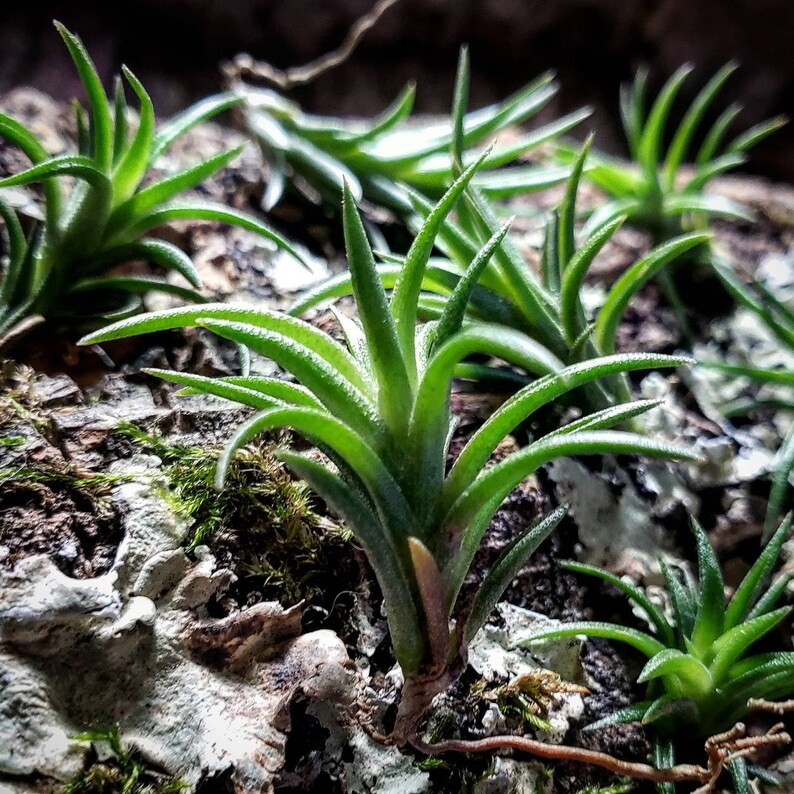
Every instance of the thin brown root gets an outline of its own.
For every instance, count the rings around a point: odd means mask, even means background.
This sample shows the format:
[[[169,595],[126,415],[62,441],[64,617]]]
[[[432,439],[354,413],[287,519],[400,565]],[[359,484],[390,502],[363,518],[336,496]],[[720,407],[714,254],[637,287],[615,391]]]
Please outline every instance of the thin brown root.
[[[711,737],[706,741],[705,749],[708,756],[708,779],[692,794],[709,794],[715,789],[716,784],[726,765],[735,760],[753,755],[756,751],[763,747],[787,745],[791,742],[791,738],[784,730],[783,724],[779,723],[773,726],[765,734],[754,736],[746,736],[746,726],[742,723],[737,723],[733,728],[723,733]]]
[[[263,61],[256,61],[248,54],[238,54],[231,63],[223,65],[224,77],[231,83],[240,78],[246,78],[268,82],[282,91],[287,91],[296,86],[307,84],[322,74],[344,63],[352,54],[368,31],[376,25],[384,14],[400,0],[378,0],[370,12],[359,18],[352,26],[340,47],[304,65],[283,70]]]
[[[756,699],[752,698],[748,700],[747,706],[748,710],[755,711],[762,711],[780,715],[794,711],[794,699],[782,701],[771,701],[763,699]]]
[[[660,783],[667,782],[694,782],[701,783],[709,779],[710,773],[708,769],[697,765],[683,764],[668,768],[658,769],[648,764],[621,760],[606,753],[573,746],[549,744],[523,736],[496,736],[477,740],[452,740],[429,744],[416,739],[410,743],[418,750],[429,755],[438,755],[446,753],[476,753],[491,752],[508,749],[546,759],[587,764],[600,767],[619,775]]]

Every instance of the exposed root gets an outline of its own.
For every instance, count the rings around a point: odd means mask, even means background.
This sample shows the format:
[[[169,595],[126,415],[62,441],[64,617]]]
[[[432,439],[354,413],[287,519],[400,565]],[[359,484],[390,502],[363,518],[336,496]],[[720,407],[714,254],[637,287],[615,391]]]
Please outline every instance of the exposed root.
[[[246,78],[265,81],[275,86],[282,91],[287,91],[297,86],[307,84],[322,74],[342,64],[349,58],[365,35],[398,0],[378,0],[370,12],[359,18],[352,26],[340,47],[302,66],[281,70],[268,63],[254,60],[250,55],[242,53],[236,56],[232,62],[223,66],[224,75],[228,82],[232,83],[239,79]]]
[[[794,712],[794,699],[782,701],[771,701],[763,699],[756,699],[752,698],[748,700],[747,707],[749,711],[761,711],[781,715],[792,712]]]
[[[786,745],[791,742],[791,737],[785,731],[782,723],[776,724],[765,734],[754,736],[746,736],[746,726],[742,723],[737,723],[733,728],[723,733],[711,737],[706,741],[705,749],[708,756],[708,770],[709,776],[693,794],[707,794],[715,790],[717,781],[726,765],[739,758],[750,756],[762,747]]]

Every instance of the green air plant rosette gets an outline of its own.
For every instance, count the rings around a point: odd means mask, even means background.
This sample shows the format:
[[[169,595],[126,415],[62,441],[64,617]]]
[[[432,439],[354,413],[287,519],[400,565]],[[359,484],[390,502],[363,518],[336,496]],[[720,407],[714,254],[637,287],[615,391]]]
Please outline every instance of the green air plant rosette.
[[[467,645],[521,565],[561,519],[563,510],[554,511],[515,539],[486,575],[471,606],[460,606],[458,596],[490,520],[513,488],[541,465],[559,456],[610,453],[694,459],[690,450],[635,434],[607,429],[658,404],[654,401],[626,403],[593,413],[548,434],[490,466],[486,466],[499,443],[534,411],[585,383],[633,370],[685,364],[688,359],[644,354],[611,355],[567,367],[549,351],[522,334],[489,323],[463,323],[467,299],[504,233],[497,233],[474,258],[438,321],[416,325],[422,284],[437,232],[480,166],[478,162],[463,172],[429,215],[409,251],[401,277],[389,299],[381,283],[353,194],[346,190],[343,210],[345,238],[359,319],[338,315],[346,346],[305,322],[274,311],[210,305],[160,312],[122,321],[85,338],[86,345],[175,327],[200,326],[272,359],[294,377],[295,383],[274,378],[248,377],[213,378],[158,370],[154,373],[191,391],[223,396],[259,411],[236,432],[218,463],[218,487],[236,451],[263,432],[287,426],[317,446],[328,460],[283,449],[280,457],[342,516],[369,559],[383,593],[394,652],[406,678],[395,734],[397,741],[411,741],[431,698],[454,681],[463,671]],[[450,393],[456,366],[474,353],[499,357],[537,377],[493,414],[466,444],[451,469],[447,470],[448,447],[455,424],[450,408]]]
[[[233,224],[257,233],[302,261],[291,245],[259,220],[223,205],[178,199],[179,194],[203,181],[237,157],[239,149],[224,152],[144,187],[142,182],[151,166],[177,139],[195,125],[238,102],[232,94],[215,95],[196,104],[157,129],[152,101],[137,78],[125,67],[124,76],[140,104],[137,128],[132,132],[128,126],[128,110],[121,79],[117,80],[113,102],[107,97],[89,55],[78,38],[56,23],[78,72],[88,100],[88,112],[78,102],[74,105],[78,138],[78,153],[50,156],[31,131],[13,119],[0,113],[0,135],[23,151],[33,166],[17,174],[0,180],[0,188],[41,183],[44,191],[44,220],[26,233],[16,213],[0,194],[0,215],[4,223],[4,264],[0,281],[0,346],[38,318],[66,325],[93,326],[131,314],[139,308],[141,295],[152,290],[169,293],[189,301],[200,300],[198,275],[188,256],[173,244],[147,235],[150,230],[174,220],[205,220]],[[157,277],[114,274],[114,267],[133,260],[144,260],[184,277],[185,286]]]
[[[353,197],[391,208],[403,217],[414,212],[402,186],[408,186],[434,201],[443,194],[457,175],[449,151],[454,131],[451,122],[411,118],[415,92],[411,84],[380,117],[362,122],[310,115],[272,89],[257,89],[240,84],[235,89],[242,100],[247,130],[259,142],[268,164],[269,181],[262,205],[268,210],[277,204],[289,184],[313,198],[338,208],[345,181]],[[569,168],[518,162],[527,154],[567,132],[591,113],[586,108],[524,133],[520,133],[490,151],[474,181],[489,197],[504,197],[541,190],[565,180]],[[502,102],[465,114],[463,134],[467,165],[480,155],[474,151],[479,144],[529,120],[549,103],[558,90],[552,74],[546,73]],[[463,47],[458,70],[469,78],[468,53]]]
[[[652,629],[651,633],[605,622],[583,621],[560,625],[525,637],[521,644],[531,645],[539,641],[580,635],[604,638],[629,645],[648,659],[637,680],[647,685],[647,698],[588,726],[589,731],[617,723],[639,721],[652,729],[659,741],[658,753],[668,767],[673,765],[675,740],[688,737],[700,740],[727,730],[747,715],[749,698],[774,700],[794,696],[794,652],[778,651],[750,654],[750,649],[791,614],[791,606],[778,606],[794,573],[789,571],[772,580],[772,574],[791,528],[791,515],[783,521],[726,604],[725,587],[719,563],[703,529],[696,521],[692,522],[697,548],[699,576],[680,579],[668,565],[661,563],[672,610],[671,620],[641,589],[597,567],[573,562],[564,566],[572,571],[593,576],[618,588],[644,612]]]
[[[608,198],[589,218],[586,234],[619,217],[625,217],[629,223],[648,230],[657,244],[690,230],[705,227],[709,218],[722,217],[750,220],[752,216],[743,205],[704,191],[714,177],[741,166],[746,160],[748,151],[786,122],[781,116],[755,125],[726,143],[725,138],[742,107],[731,104],[716,120],[703,137],[701,145],[694,151],[694,143],[716,97],[736,68],[736,64],[730,63],[717,72],[691,103],[675,131],[671,131],[671,119],[676,99],[693,67],[689,65],[682,66],[670,77],[651,106],[647,110],[647,73],[640,70],[631,86],[622,86],[620,101],[621,117],[631,160],[627,162],[599,154],[592,156],[586,178],[604,191]],[[562,161],[572,160],[576,153],[567,147],[560,147]],[[694,160],[691,169],[686,168],[686,159],[691,156]]]

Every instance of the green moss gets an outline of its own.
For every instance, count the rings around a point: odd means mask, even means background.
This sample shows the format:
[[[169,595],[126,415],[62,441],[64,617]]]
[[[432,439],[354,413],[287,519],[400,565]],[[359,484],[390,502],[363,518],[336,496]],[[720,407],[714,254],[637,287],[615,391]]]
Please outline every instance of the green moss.
[[[176,794],[188,787],[187,783],[147,768],[147,767],[123,747],[118,727],[97,727],[73,737],[78,742],[91,742],[93,759],[89,761],[89,765],[63,787],[61,794]],[[102,745],[104,750],[109,751],[110,757],[100,762],[96,744]]]
[[[223,489],[218,491],[214,482],[219,450],[173,442],[156,433],[149,433],[126,423],[118,429],[136,444],[161,458],[168,486],[164,493],[174,511],[193,520],[186,543],[189,550],[205,543],[215,550],[228,548],[237,562],[236,574],[246,580],[245,589],[270,590],[283,602],[315,600],[329,576],[336,576],[336,566],[330,559],[334,548],[347,547],[350,535],[314,509],[311,492],[275,458],[275,443],[267,441],[250,446],[241,451],[231,465]]]

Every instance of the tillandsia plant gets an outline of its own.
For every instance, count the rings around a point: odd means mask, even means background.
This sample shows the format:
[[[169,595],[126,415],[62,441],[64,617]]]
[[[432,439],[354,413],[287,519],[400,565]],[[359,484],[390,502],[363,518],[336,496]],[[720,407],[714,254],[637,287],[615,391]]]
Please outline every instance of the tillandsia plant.
[[[785,119],[778,117],[754,126],[725,143],[730,128],[742,107],[732,103],[713,123],[696,152],[692,155],[694,140],[718,93],[737,67],[730,63],[717,72],[692,102],[675,131],[670,132],[670,118],[676,98],[692,69],[690,65],[683,66],[669,78],[650,108],[646,111],[647,93],[647,72],[639,72],[632,85],[622,87],[620,103],[621,116],[631,158],[630,163],[600,155],[592,158],[586,177],[603,190],[610,199],[593,213],[586,229],[591,232],[617,217],[625,217],[633,224],[648,230],[657,244],[695,228],[702,228],[710,217],[750,218],[748,210],[739,204],[719,196],[705,193],[704,189],[714,177],[740,166],[745,161],[749,150],[785,123]],[[685,171],[685,159],[693,155],[693,169]],[[561,150],[565,160],[574,157],[570,151]]]
[[[791,415],[792,421],[777,453],[772,469],[772,485],[765,519],[764,540],[769,538],[784,511],[786,499],[791,492],[790,480],[794,472],[794,371],[784,366],[774,367],[757,366],[750,362],[735,362],[702,360],[701,365],[720,370],[729,376],[745,378],[772,393],[768,396],[759,396],[720,406],[725,417],[732,418],[756,411],[781,411]],[[753,313],[768,330],[771,335],[794,362],[794,310],[781,300],[768,286],[746,273],[742,273],[720,257],[712,265],[722,283],[738,304]]]
[[[460,590],[488,524],[506,496],[528,474],[555,457],[579,454],[622,453],[692,459],[691,451],[630,433],[605,429],[656,404],[644,400],[594,413],[543,437],[485,469],[486,463],[503,438],[531,413],[562,394],[598,378],[635,369],[679,365],[685,359],[651,355],[610,356],[569,367],[523,334],[486,323],[463,325],[465,305],[474,284],[505,232],[497,233],[474,259],[437,322],[416,326],[418,305],[427,264],[437,231],[476,171],[476,163],[464,172],[437,205],[415,239],[390,301],[381,283],[353,194],[346,189],[343,210],[345,238],[359,320],[337,316],[347,340],[347,348],[306,322],[276,312],[212,305],[167,311],[122,321],[85,338],[85,344],[185,325],[199,325],[270,358],[294,375],[297,385],[273,378],[239,377],[212,379],[184,373],[153,371],[192,390],[220,395],[260,410],[235,433],[220,460],[217,477],[220,486],[235,452],[260,433],[287,426],[318,446],[335,465],[329,468],[314,457],[284,450],[280,457],[342,516],[368,556],[383,593],[395,655],[406,677],[394,740],[411,742],[431,697],[451,684],[463,670],[467,645],[521,565],[561,518],[563,510],[555,511],[515,539],[487,574],[471,605],[459,605]],[[497,356],[540,376],[496,411],[468,443],[447,472],[447,450],[454,425],[449,405],[454,370],[460,361],[475,353]]]
[[[238,102],[230,93],[204,99],[156,130],[153,103],[138,79],[124,67],[124,76],[140,102],[140,117],[134,133],[128,127],[128,109],[121,80],[117,80],[113,103],[107,98],[93,63],[80,40],[56,22],[78,72],[88,99],[88,113],[75,101],[78,153],[50,156],[31,131],[8,116],[0,115],[0,135],[21,149],[34,165],[18,174],[0,180],[0,188],[41,183],[44,191],[44,220],[26,236],[19,218],[9,204],[0,197],[0,215],[4,222],[5,261],[0,284],[0,340],[33,318],[82,325],[96,324],[137,310],[141,294],[155,289],[190,300],[197,300],[198,275],[188,256],[169,242],[145,236],[154,227],[176,220],[211,220],[238,225],[254,231],[301,259],[290,245],[266,225],[227,206],[174,199],[234,159],[239,149],[224,152],[144,187],[140,186],[150,167],[180,136],[196,124]],[[133,260],[145,260],[182,275],[190,286],[174,285],[161,278],[113,274],[115,266]]]
[[[263,200],[266,210],[278,203],[288,182],[338,207],[344,181],[357,200],[363,198],[406,215],[414,212],[401,185],[408,185],[435,201],[445,192],[456,176],[449,152],[454,127],[448,122],[409,120],[416,90],[410,84],[383,115],[372,120],[358,122],[310,115],[272,89],[255,89],[240,83],[235,88],[242,98],[247,129],[259,141],[269,165],[269,184]],[[490,196],[507,196],[538,190],[565,180],[568,168],[515,163],[527,153],[569,131],[590,114],[586,108],[517,136],[490,151],[475,182]],[[466,115],[463,142],[467,150],[509,128],[525,122],[547,105],[558,89],[551,73],[546,73],[506,100]],[[459,69],[469,72],[466,48],[462,49]]]
[[[607,300],[592,320],[586,317],[581,295],[585,277],[596,257],[623,222],[623,217],[611,220],[577,246],[575,240],[576,197],[590,142],[580,151],[559,206],[547,221],[540,276],[536,275],[505,233],[472,289],[465,310],[466,322],[490,321],[539,342],[567,365],[614,352],[620,320],[633,296],[662,268],[710,238],[708,232],[691,232],[657,247],[626,270],[611,287]],[[447,219],[438,231],[437,246],[446,257],[432,257],[425,270],[418,307],[422,317],[439,319],[447,310],[479,248],[500,229],[487,199],[471,185],[458,208],[458,222]],[[345,272],[309,289],[290,310],[298,316],[316,305],[350,293],[354,287],[351,275]],[[588,385],[584,392],[591,407],[600,408],[631,397],[625,378],[619,377]],[[393,289],[402,279],[407,260],[393,260],[376,265],[382,285]],[[457,374],[475,378],[505,376],[486,365],[466,363]],[[434,211],[431,204],[414,192],[414,204],[421,215],[428,219]],[[464,117],[457,110],[458,130]]]
[[[674,739],[706,738],[727,730],[747,714],[749,698],[772,700],[794,696],[794,652],[774,651],[749,655],[750,649],[791,613],[791,607],[777,607],[794,572],[783,573],[772,581],[773,572],[792,523],[790,515],[783,521],[726,605],[721,567],[705,533],[696,521],[692,522],[696,541],[699,573],[697,581],[689,575],[683,582],[664,562],[660,562],[672,608],[672,621],[641,589],[616,576],[593,566],[572,562],[564,565],[571,571],[594,576],[618,588],[645,613],[653,634],[606,622],[578,622],[564,624],[526,638],[523,642],[580,635],[610,639],[630,645],[649,659],[637,679],[647,685],[647,700],[619,711],[587,727],[591,730],[620,722],[640,721],[653,729],[658,739],[655,755],[657,767],[674,765]]]

